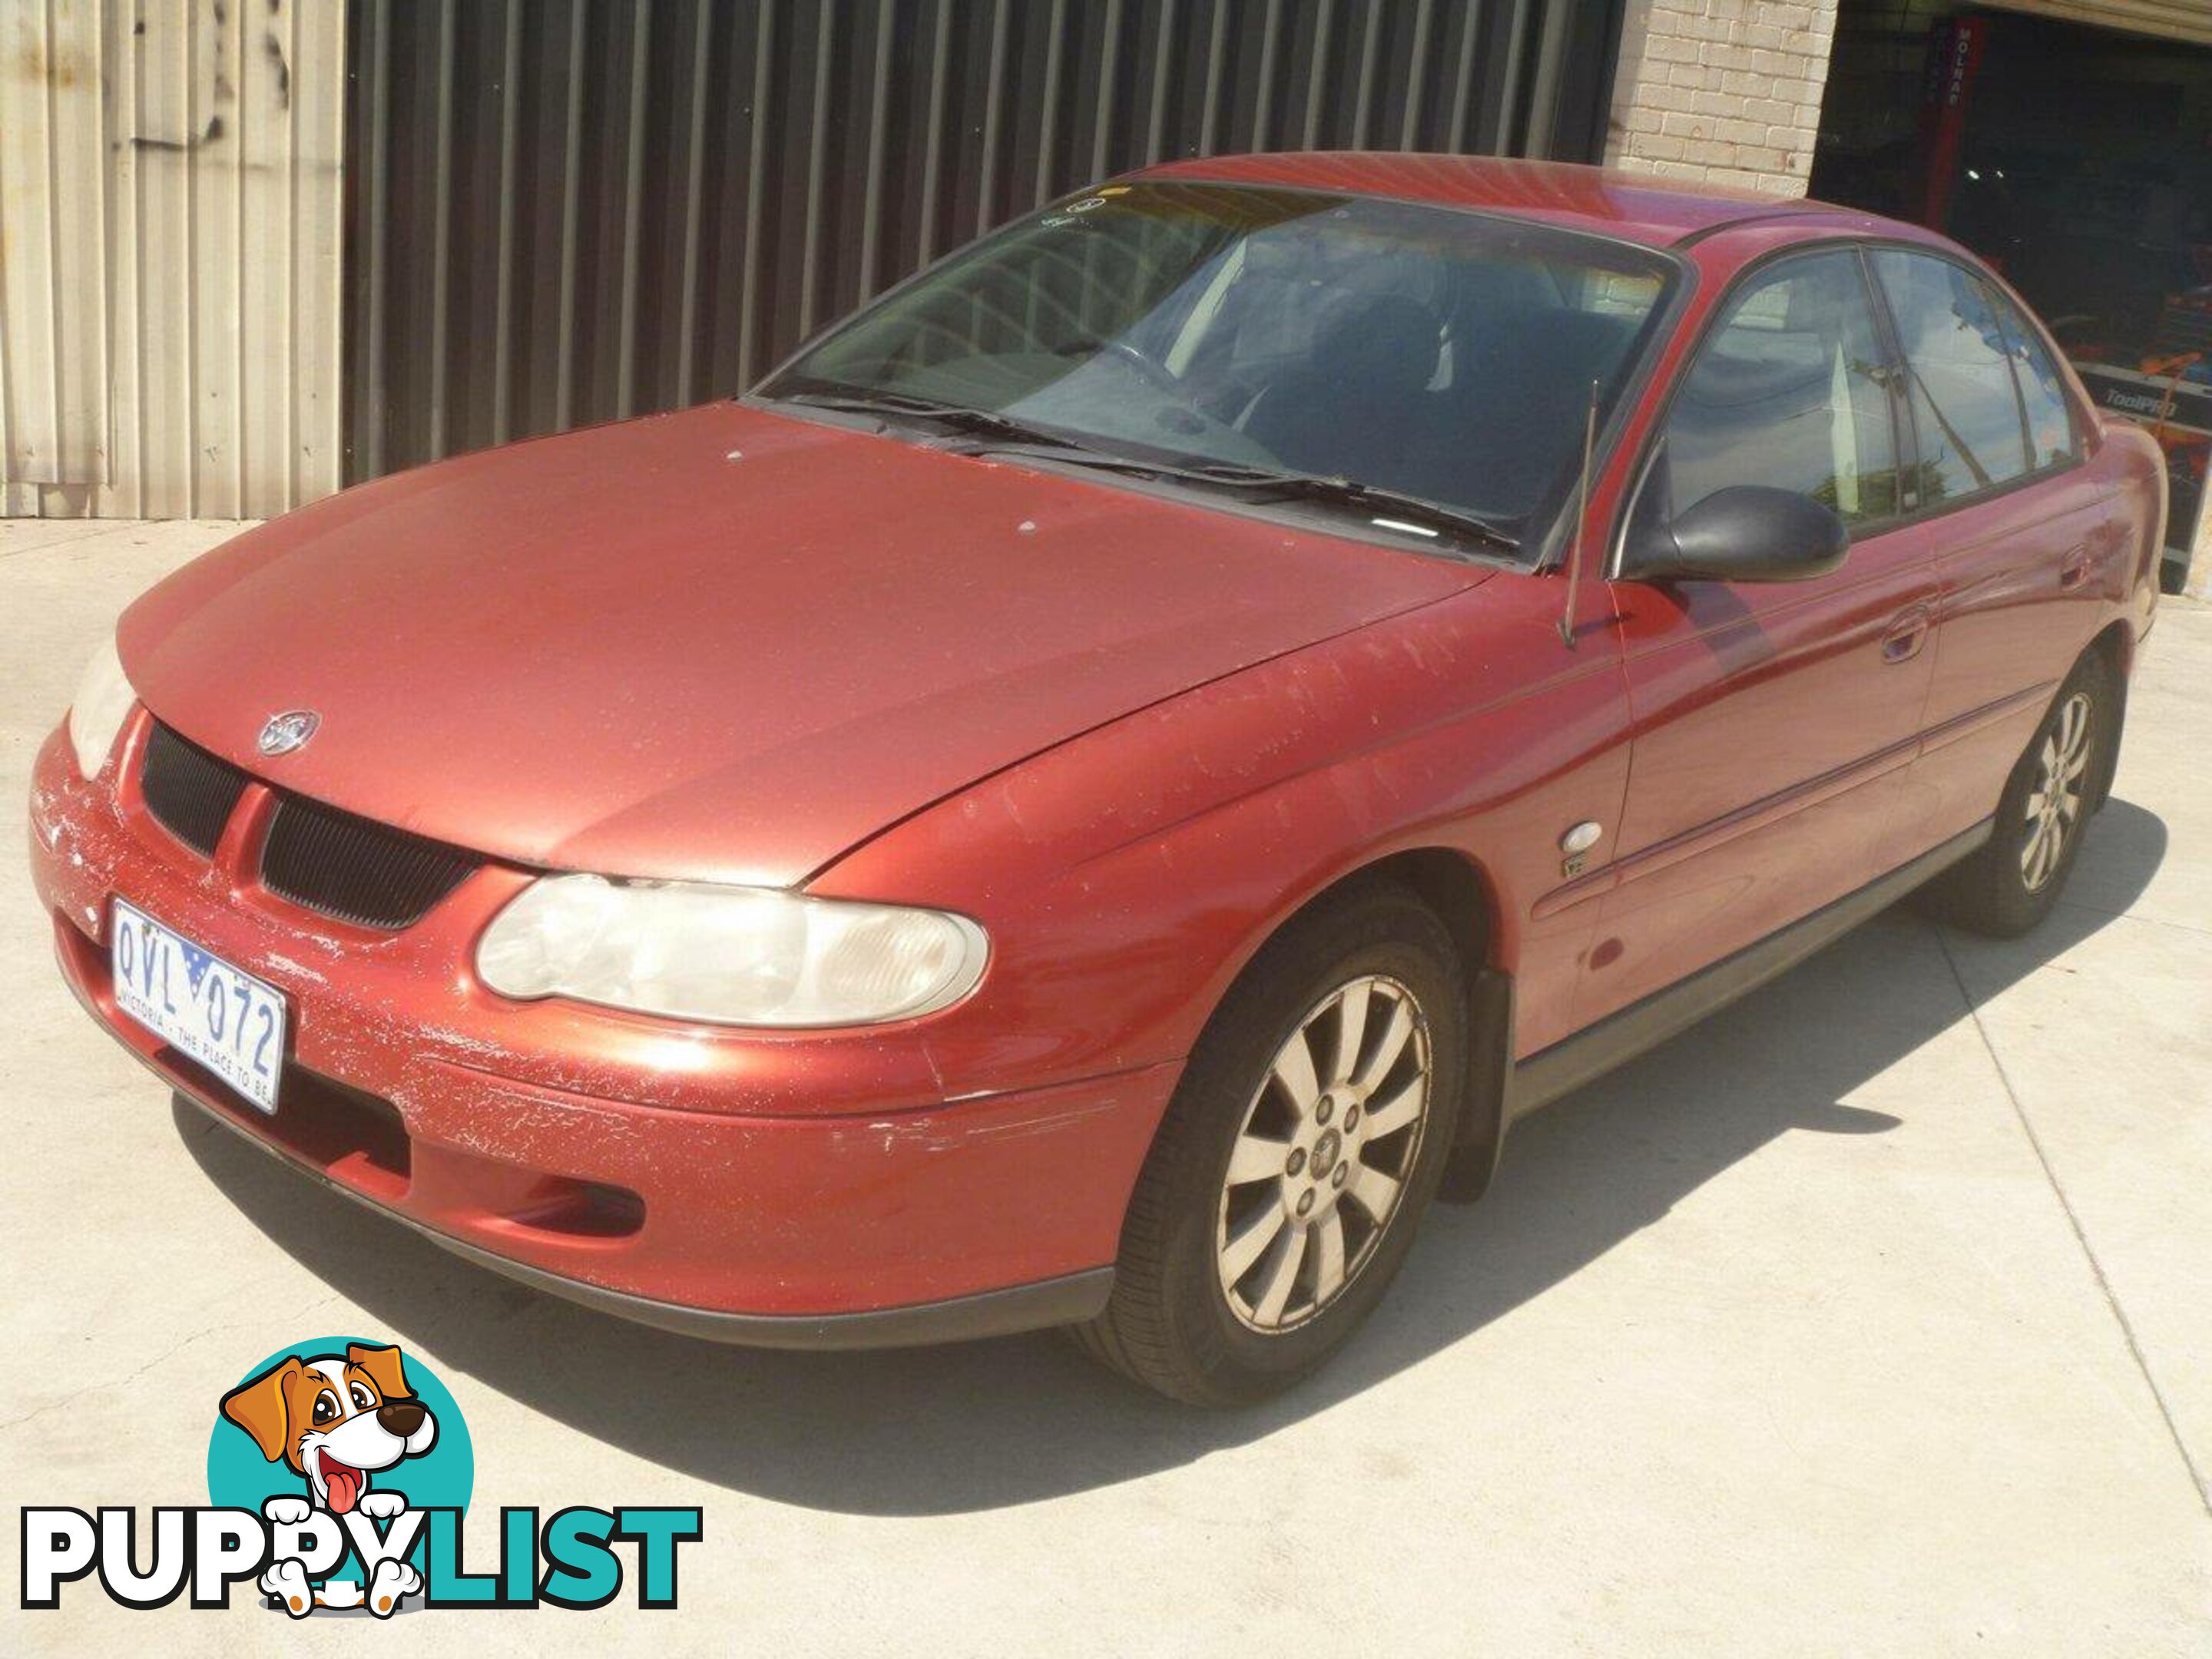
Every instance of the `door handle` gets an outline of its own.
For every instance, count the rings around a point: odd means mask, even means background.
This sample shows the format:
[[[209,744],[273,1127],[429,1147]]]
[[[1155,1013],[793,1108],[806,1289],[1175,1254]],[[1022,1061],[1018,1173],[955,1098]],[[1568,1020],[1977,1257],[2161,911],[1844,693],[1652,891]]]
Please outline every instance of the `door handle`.
[[[1930,626],[1929,612],[1925,606],[1916,606],[1902,613],[1891,624],[1882,637],[1881,653],[1884,663],[1897,664],[1908,661],[1917,656],[1925,643]]]
[[[2082,586],[2089,578],[2094,565],[2087,544],[2082,544],[2069,549],[2062,557],[2059,572],[2059,586],[2063,591],[2071,591]]]

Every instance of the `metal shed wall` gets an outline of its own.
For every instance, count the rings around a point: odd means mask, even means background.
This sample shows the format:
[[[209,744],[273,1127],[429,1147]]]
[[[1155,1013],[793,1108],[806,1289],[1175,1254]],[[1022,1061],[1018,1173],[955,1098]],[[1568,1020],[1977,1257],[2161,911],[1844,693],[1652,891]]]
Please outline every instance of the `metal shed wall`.
[[[349,32],[346,475],[349,481],[514,437],[673,406],[741,389],[808,334],[936,255],[1081,183],[1165,156],[1295,148],[1425,149],[1594,159],[1599,153],[1622,0],[356,0]]]
[[[344,9],[335,0],[9,0],[0,7],[0,514],[81,516],[264,516],[330,491],[339,483],[340,283]]]

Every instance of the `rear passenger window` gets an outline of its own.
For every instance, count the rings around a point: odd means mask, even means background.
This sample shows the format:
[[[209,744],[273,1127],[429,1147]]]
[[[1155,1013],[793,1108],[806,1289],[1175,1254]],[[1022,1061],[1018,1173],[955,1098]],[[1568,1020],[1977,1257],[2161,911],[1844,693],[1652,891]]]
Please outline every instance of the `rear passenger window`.
[[[1750,280],[1729,301],[1671,404],[1662,456],[1643,508],[1672,518],[1720,489],[1740,485],[1771,486],[1806,494],[1828,505],[1850,524],[1888,517],[1898,512],[1896,462],[1891,400],[1884,384],[1881,349],[1860,263],[1855,252],[1839,252],[1792,258]]]
[[[2006,483],[2031,471],[2026,412],[2011,368],[2011,348],[1986,289],[1966,270],[1936,257],[1883,249],[1873,259],[1897,325],[1905,361],[1921,462],[1920,503],[1929,507]]]
[[[2001,294],[1990,294],[1997,310],[2025,407],[2033,470],[2075,459],[2077,450],[2072,414],[2057,368],[2032,325]]]

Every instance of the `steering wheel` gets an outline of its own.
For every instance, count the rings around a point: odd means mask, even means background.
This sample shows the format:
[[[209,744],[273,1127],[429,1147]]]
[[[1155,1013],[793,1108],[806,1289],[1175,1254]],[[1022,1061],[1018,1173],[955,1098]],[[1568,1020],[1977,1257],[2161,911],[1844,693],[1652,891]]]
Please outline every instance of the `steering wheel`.
[[[1172,372],[1126,340],[1118,338],[1106,343],[1104,351],[1128,366],[1150,384],[1186,403],[1191,401],[1188,390]]]
[[[1127,367],[1139,378],[1174,401],[1172,409],[1162,408],[1157,414],[1160,423],[1188,437],[1202,431],[1218,434],[1235,432],[1235,428],[1200,403],[1188,386],[1164,365],[1126,341],[1118,339],[1105,343],[1101,353]]]

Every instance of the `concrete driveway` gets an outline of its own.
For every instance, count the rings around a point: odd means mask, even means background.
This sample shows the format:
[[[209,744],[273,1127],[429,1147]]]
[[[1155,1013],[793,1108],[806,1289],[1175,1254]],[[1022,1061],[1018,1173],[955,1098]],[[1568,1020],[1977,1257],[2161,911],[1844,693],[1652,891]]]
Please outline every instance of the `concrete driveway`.
[[[496,1504],[701,1504],[677,1613],[410,1614],[392,1629],[321,1620],[313,1637],[339,1650],[848,1653],[1405,1653],[2206,1655],[2212,1640],[2212,610],[2168,600],[2137,686],[2119,784],[2054,921],[2031,939],[1996,945],[1893,911],[1748,1001],[1517,1130],[1491,1200],[1434,1213],[1392,1299],[1336,1367],[1292,1397],[1253,1413],[1200,1415],[1138,1395],[1047,1337],[906,1354],[825,1357],[731,1352],[619,1324],[512,1286],[293,1176],[170,1098],[83,1018],[56,981],[15,836],[0,836],[1,1256],[10,1272],[0,1352],[0,1461],[11,1504],[204,1503],[202,1462],[216,1397],[266,1351],[330,1331],[389,1337],[433,1364],[465,1406],[478,1466],[470,1547],[492,1551]],[[234,526],[0,524],[0,803],[20,813],[28,763],[93,645],[131,594]],[[301,1634],[269,1612],[126,1613],[80,1583],[57,1613],[1,1613],[0,1651],[289,1650]]]

